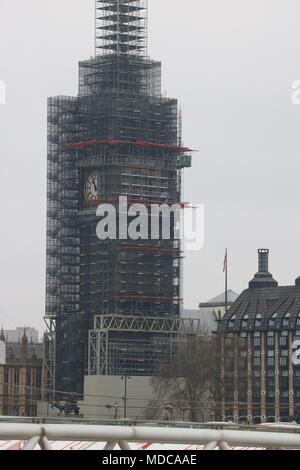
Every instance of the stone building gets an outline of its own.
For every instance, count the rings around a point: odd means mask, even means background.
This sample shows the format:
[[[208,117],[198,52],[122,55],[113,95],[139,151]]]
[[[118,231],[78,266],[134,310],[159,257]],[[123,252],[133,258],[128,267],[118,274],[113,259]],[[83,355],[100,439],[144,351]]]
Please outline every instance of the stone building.
[[[0,415],[13,416],[36,416],[37,400],[41,399],[41,389],[42,367],[43,347],[42,343],[37,343],[29,342],[26,333],[26,329],[24,329],[23,336],[19,342],[7,342],[3,329],[0,335],[0,344],[2,353],[0,359]]]
[[[273,421],[295,421],[300,422],[300,365],[295,361],[296,341],[300,339],[300,278],[296,279],[295,284],[290,286],[279,286],[268,270],[268,260],[269,250],[261,249],[259,253],[259,269],[253,280],[249,284],[249,288],[241,294],[219,324],[219,339],[221,370],[220,392],[218,414],[221,419],[230,419],[236,421],[260,422]]]

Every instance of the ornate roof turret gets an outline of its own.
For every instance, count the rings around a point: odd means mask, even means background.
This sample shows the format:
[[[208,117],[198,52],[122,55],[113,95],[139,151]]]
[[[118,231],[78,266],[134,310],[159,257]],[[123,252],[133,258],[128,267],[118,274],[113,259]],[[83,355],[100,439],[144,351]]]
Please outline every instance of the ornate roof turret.
[[[1,328],[0,338],[0,342],[1,341],[5,342],[5,337],[3,328]]]
[[[27,345],[28,343],[28,339],[27,337],[25,327],[24,329],[23,335],[21,341],[21,342],[23,345]]]

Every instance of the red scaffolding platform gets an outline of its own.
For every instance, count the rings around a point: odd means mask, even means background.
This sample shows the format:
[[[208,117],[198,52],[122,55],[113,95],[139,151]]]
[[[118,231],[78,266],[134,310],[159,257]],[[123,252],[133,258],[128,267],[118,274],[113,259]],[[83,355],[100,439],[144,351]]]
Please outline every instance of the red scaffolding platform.
[[[88,140],[90,141],[85,141],[77,143],[69,144],[70,148],[78,149],[90,147],[100,145],[107,145],[111,146],[120,145],[131,145],[138,146],[146,148],[152,148],[166,150],[172,150],[176,151],[176,153],[180,154],[188,152],[194,152],[196,151],[187,147],[176,146],[167,144],[159,144],[143,141],[133,141],[111,140]]]

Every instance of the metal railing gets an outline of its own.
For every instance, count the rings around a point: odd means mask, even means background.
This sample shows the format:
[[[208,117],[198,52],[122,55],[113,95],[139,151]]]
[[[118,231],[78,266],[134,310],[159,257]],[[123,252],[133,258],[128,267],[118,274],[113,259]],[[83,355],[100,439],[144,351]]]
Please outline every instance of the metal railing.
[[[204,450],[210,450],[216,448],[223,450],[230,450],[230,447],[241,446],[256,447],[266,449],[300,449],[300,434],[296,428],[279,431],[267,430],[265,428],[261,431],[216,429],[200,429],[136,426],[115,426],[67,424],[37,424],[15,423],[0,423],[0,440],[25,440],[22,450],[33,450],[38,444],[42,450],[53,450],[52,446],[50,441],[67,441],[104,442],[103,450],[112,450],[118,446],[122,450],[133,450],[130,443],[158,443],[192,445],[202,445]]]

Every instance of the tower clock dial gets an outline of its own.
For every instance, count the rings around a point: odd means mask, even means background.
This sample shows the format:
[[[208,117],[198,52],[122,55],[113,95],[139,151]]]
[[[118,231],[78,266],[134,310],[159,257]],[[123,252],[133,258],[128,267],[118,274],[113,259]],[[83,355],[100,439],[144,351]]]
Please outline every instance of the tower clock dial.
[[[85,182],[84,194],[85,198],[88,202],[96,201],[99,197],[100,193],[100,175],[96,172],[92,172],[94,173],[89,174],[86,179]]]

